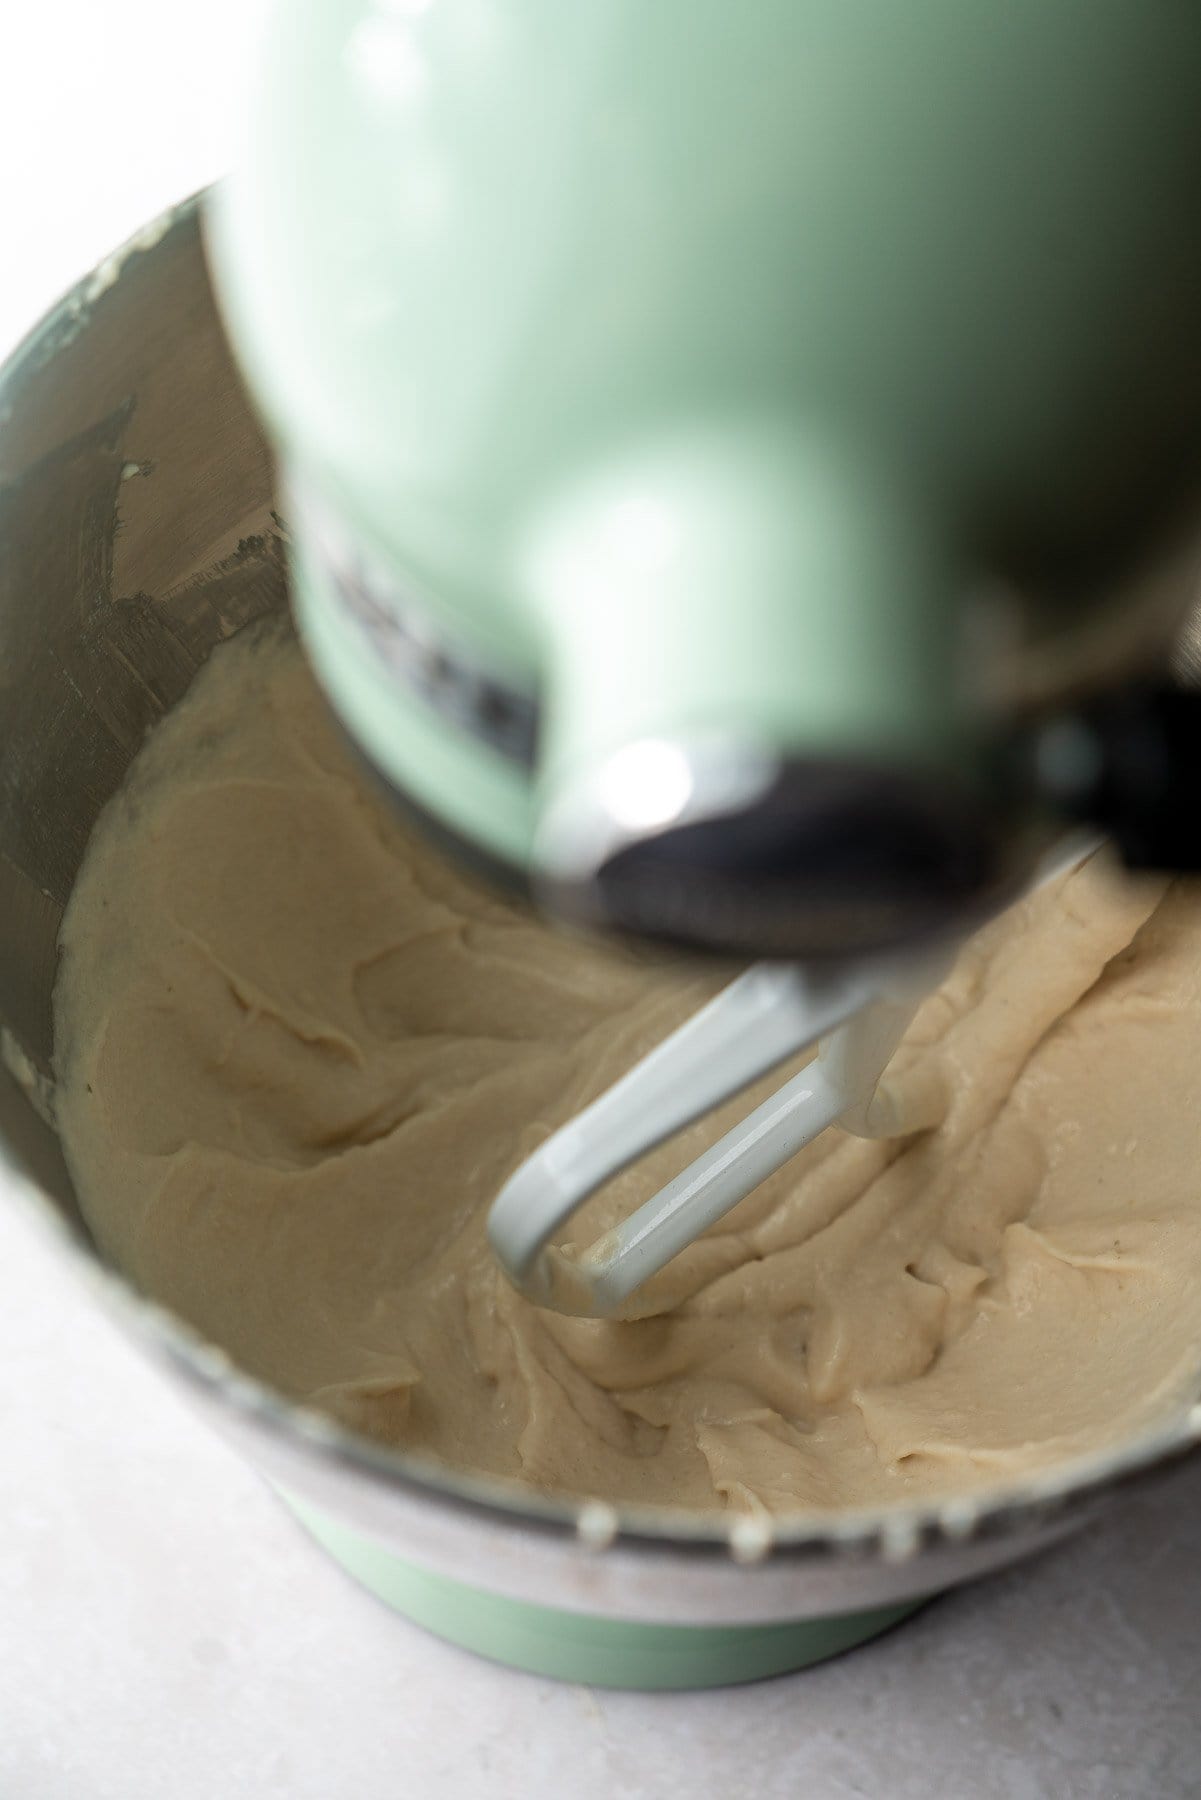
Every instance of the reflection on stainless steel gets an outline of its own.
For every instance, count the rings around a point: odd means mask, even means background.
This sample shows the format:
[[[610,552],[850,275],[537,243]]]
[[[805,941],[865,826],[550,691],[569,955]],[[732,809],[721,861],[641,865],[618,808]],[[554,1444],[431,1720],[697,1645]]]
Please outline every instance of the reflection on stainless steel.
[[[282,528],[272,512],[271,464],[231,361],[209,292],[195,205],[187,205],[81,286],[16,354],[0,381],[0,1021],[20,1083],[0,1071],[0,1148],[28,1177],[0,1165],[0,1199],[27,1197],[47,1217],[75,1218],[70,1186],[53,1138],[22,1093],[44,1094],[52,1056],[50,1003],[58,925],[92,825],[149,728],[182,694],[214,644],[287,602]],[[779,1525],[763,1560],[739,1565],[721,1522],[625,1515],[609,1548],[588,1547],[588,1509],[457,1476],[371,1445],[285,1405],[100,1266],[78,1227],[62,1241],[124,1324],[181,1378],[216,1423],[282,1485],[420,1563],[504,1594],[635,1620],[727,1623],[811,1616],[873,1606],[947,1585],[1027,1554],[1082,1524],[1102,1490],[1192,1444],[1188,1434],[1132,1447],[1102,1470],[1041,1478],[1021,1502],[992,1507],[941,1502],[918,1511]]]

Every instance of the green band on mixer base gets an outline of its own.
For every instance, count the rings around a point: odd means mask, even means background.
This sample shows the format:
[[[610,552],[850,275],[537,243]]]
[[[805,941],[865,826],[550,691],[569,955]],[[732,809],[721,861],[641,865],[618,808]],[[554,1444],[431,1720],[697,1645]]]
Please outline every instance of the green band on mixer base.
[[[807,1667],[867,1641],[915,1611],[930,1596],[889,1607],[822,1618],[736,1626],[653,1625],[569,1612],[501,1597],[419,1568],[282,1490],[280,1496],[318,1543],[379,1599],[440,1637],[511,1667],[571,1682],[610,1687],[649,1690],[697,1688],[746,1682]]]

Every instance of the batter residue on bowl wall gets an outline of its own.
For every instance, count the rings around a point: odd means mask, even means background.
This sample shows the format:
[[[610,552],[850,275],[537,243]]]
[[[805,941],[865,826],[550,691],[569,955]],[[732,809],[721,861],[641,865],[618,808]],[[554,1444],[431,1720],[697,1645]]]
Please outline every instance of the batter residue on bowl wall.
[[[581,945],[479,889],[411,836],[350,761],[292,641],[268,635],[219,648],[185,701],[155,732],[96,830],[66,918],[56,1004],[59,1125],[89,1223],[111,1259],[260,1377],[376,1437],[547,1490],[700,1507],[826,1508],[978,1489],[1111,1443],[1185,1402],[1201,1343],[1201,908],[1184,887],[1120,883],[1093,865],[1042,891],[973,942],[919,1017],[889,1080],[942,1101],[942,1124],[914,1139],[876,1144],[829,1132],[661,1275],[623,1322],[574,1320],[540,1312],[512,1292],[491,1263],[482,1226],[488,1203],[515,1164],[694,1008],[714,984],[694,971],[665,979],[641,952]],[[737,1116],[728,1108],[614,1183],[576,1222],[581,1244],[648,1194]]]

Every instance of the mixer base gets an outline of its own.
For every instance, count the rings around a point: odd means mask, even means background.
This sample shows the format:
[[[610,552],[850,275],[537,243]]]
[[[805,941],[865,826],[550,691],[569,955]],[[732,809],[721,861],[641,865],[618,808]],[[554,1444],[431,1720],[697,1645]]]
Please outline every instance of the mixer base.
[[[643,1691],[697,1689],[749,1682],[814,1666],[880,1635],[922,1607],[933,1595],[867,1611],[758,1625],[686,1626],[627,1621],[554,1609],[493,1594],[418,1567],[290,1494],[280,1495],[309,1534],[359,1583],[396,1611],[445,1640],[507,1666],[572,1683]]]

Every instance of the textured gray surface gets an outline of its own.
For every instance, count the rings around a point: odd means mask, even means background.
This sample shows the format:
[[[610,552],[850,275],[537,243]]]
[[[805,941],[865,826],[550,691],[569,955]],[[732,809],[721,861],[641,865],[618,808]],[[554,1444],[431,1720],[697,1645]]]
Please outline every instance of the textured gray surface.
[[[770,1800],[1189,1800],[1201,1792],[1201,1580],[1201,1466],[1182,1473],[1060,1553],[942,1601],[874,1646],[802,1675],[718,1694],[648,1697],[564,1687],[499,1669],[435,1642],[358,1591],[307,1542],[258,1479],[203,1427],[103,1318],[22,1214],[0,1208],[0,1800],[383,1800],[572,1795],[582,1800],[751,1795]]]

